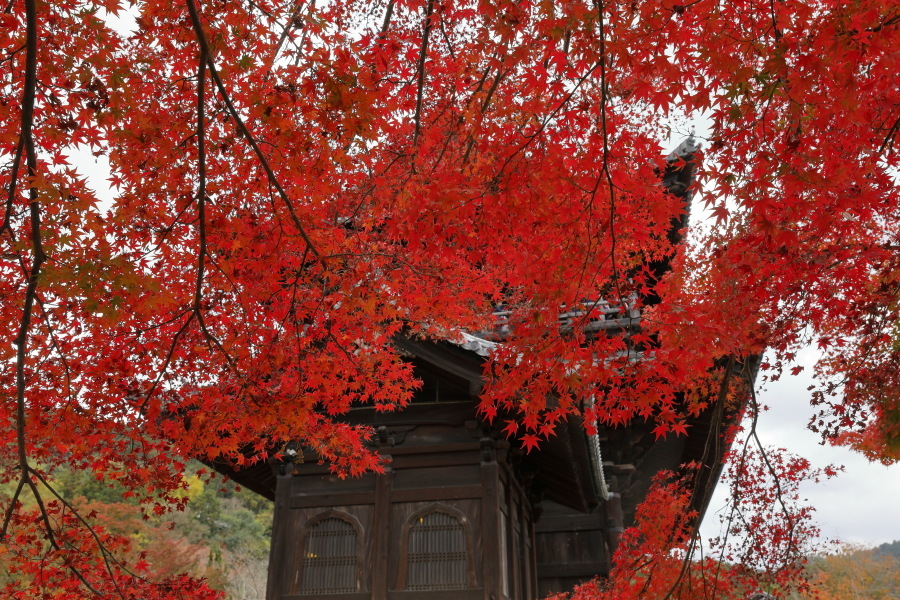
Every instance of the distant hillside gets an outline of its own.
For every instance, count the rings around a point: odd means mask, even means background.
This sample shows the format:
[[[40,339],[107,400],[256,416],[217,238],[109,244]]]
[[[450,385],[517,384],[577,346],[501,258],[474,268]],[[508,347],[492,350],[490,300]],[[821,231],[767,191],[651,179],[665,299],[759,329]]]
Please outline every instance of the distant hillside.
[[[143,556],[150,565],[146,574],[152,580],[161,580],[168,576],[186,572],[206,579],[210,586],[225,592],[225,600],[261,600],[265,594],[269,540],[271,535],[272,503],[247,490],[239,490],[233,483],[195,473],[204,470],[199,463],[193,463],[185,476],[187,504],[184,510],[161,515],[146,514],[134,497],[124,497],[120,485],[98,481],[91,473],[64,468],[57,469],[53,474],[53,481],[58,490],[86,515],[94,515],[93,524],[129,538],[132,543],[131,551],[117,558],[133,563]],[[12,578],[0,552],[0,588]],[[0,484],[0,498],[9,497],[12,492],[11,484]]]
[[[845,546],[839,553],[809,557],[807,573],[814,592],[809,597],[819,600],[898,600],[900,596],[900,541],[894,541],[875,548]]]
[[[875,549],[876,554],[886,556],[892,556],[896,558],[900,558],[900,540],[896,540],[891,542],[882,544]]]

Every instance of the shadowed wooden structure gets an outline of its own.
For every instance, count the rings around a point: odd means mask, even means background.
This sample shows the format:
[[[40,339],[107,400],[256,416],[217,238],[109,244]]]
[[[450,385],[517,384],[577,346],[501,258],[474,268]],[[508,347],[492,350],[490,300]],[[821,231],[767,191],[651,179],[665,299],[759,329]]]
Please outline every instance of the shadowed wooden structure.
[[[346,420],[370,426],[376,433],[374,441],[387,466],[385,474],[339,479],[311,453],[298,449],[292,461],[257,466],[235,473],[220,465],[218,469],[276,503],[266,600],[530,600],[570,589],[579,582],[607,574],[620,533],[633,522],[636,506],[645,496],[656,473],[690,462],[701,464],[697,488],[710,491],[719,473],[719,462],[724,449],[718,441],[725,416],[713,408],[690,423],[689,434],[656,440],[648,422],[589,435],[577,418],[569,418],[539,450],[527,454],[475,414],[489,342],[469,335],[463,343],[437,342],[398,337],[396,343],[423,383],[411,404],[402,411],[385,413],[370,407],[353,408]],[[625,334],[639,327],[639,313],[609,306],[604,319],[590,323],[596,334]],[[676,169],[674,160],[662,179],[670,192],[688,200],[693,146],[687,144],[679,155],[688,165]],[[702,513],[709,494],[697,494],[693,507]],[[561,324],[577,319],[579,314],[563,314]],[[673,222],[674,236],[687,222]],[[660,276],[667,265],[652,265]]]

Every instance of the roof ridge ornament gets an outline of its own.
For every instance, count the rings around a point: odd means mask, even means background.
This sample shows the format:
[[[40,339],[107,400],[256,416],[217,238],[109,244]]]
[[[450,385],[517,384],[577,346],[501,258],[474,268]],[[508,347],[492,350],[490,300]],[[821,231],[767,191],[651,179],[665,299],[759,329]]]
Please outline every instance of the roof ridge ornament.
[[[701,149],[701,143],[697,140],[693,128],[688,137],[681,142],[666,158],[666,161],[673,162],[679,159],[683,159],[693,154]]]

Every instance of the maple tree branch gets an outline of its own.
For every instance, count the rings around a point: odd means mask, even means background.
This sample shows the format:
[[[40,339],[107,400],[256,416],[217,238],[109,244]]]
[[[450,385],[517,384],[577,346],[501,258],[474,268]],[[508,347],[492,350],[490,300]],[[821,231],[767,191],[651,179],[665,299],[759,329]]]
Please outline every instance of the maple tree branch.
[[[770,13],[775,39],[776,41],[780,41],[782,37],[782,34],[778,26],[776,13],[775,6],[775,0],[770,0],[769,3],[770,9]]]
[[[569,92],[551,112],[545,117],[536,131],[527,137],[527,141],[510,154],[501,166],[494,179],[498,179],[515,157],[528,147],[532,143],[539,138],[543,131],[562,109],[580,89],[584,83],[597,69],[601,67],[602,60],[597,60],[589,69],[577,82]]]
[[[495,93],[499,85],[509,72],[512,69],[508,69],[505,71],[499,71],[487,93],[484,101],[481,107],[481,113],[485,114],[489,107]]]
[[[623,302],[624,297],[619,276],[616,255],[616,245],[617,241],[615,225],[616,201],[615,188],[609,167],[610,147],[607,120],[607,114],[609,99],[609,88],[606,63],[608,59],[606,42],[605,15],[605,6],[603,0],[599,0],[597,4],[599,18],[598,22],[600,39],[600,58],[599,56],[601,85],[600,112],[603,143],[602,163],[601,168],[609,188],[610,206],[609,212],[610,250],[610,257],[612,269],[612,279],[615,286],[619,305]]]
[[[153,325],[142,328],[136,328],[126,333],[117,334],[116,337],[133,337],[131,336],[139,337],[140,334],[146,333],[160,328],[173,323],[185,315],[192,312],[192,308],[186,308],[177,314],[163,321]]]
[[[56,326],[55,328],[45,307],[45,303],[38,293],[36,300],[41,309],[41,314],[44,322],[47,329],[51,347],[56,350],[63,367],[65,381],[67,402],[66,407],[78,405],[73,402],[75,395],[72,386],[71,368],[59,342],[59,338]]]
[[[30,465],[27,454],[25,396],[26,389],[25,366],[27,355],[27,343],[42,265],[47,257],[42,245],[41,214],[38,191],[35,181],[37,177],[37,154],[32,132],[37,86],[37,13],[35,0],[25,0],[26,28],[26,44],[25,75],[22,100],[20,136],[9,189],[6,214],[1,229],[7,229],[13,234],[9,220],[17,182],[17,174],[23,150],[29,177],[29,206],[31,222],[31,242],[33,258],[28,278],[19,332],[14,342],[16,346],[16,434],[20,474],[17,488],[4,519],[1,539],[5,538],[18,498],[26,485],[31,491],[39,510],[49,545],[58,551],[61,550],[40,493],[31,476],[41,477]],[[87,580],[76,566],[64,560],[65,567],[89,590],[98,596],[102,595]]]
[[[465,111],[474,99],[477,94],[482,90],[487,78],[492,70],[492,66],[487,66],[475,89],[467,101],[463,110],[463,113]],[[470,158],[470,154],[474,146],[474,137],[470,132],[467,137],[467,145],[466,150],[462,158],[462,166],[466,166]]]
[[[724,411],[735,363],[735,357],[730,355],[724,368],[725,373],[720,384],[702,455],[698,462],[701,466],[711,464],[711,457],[721,455],[721,427],[724,421]],[[672,597],[682,584],[684,577],[690,575],[694,549],[699,545],[699,526],[694,528],[678,574],[663,600],[667,600]],[[689,506],[705,506],[711,498],[717,481],[712,477],[708,476],[702,489],[697,485],[702,474],[700,469],[696,469],[694,477],[694,482],[691,487],[691,497]]]
[[[38,507],[41,522],[43,523],[47,536],[47,540],[51,547],[58,552],[62,552],[62,548],[58,541],[52,524],[41,494],[31,478],[32,474],[40,480],[41,476],[30,467],[25,477],[26,484],[30,489]],[[73,564],[70,561],[63,559],[63,564],[89,591],[99,597],[103,596],[85,577],[83,573]]]
[[[219,75],[212,56],[209,51],[209,45],[201,23],[195,0],[186,0],[188,10],[194,29],[196,38],[205,56],[211,79],[213,80],[230,115],[234,120],[240,133],[251,147],[271,184],[275,187],[286,206],[293,222],[305,244],[309,246],[316,259],[326,268],[325,260],[316,248],[301,222],[289,197],[274,172],[256,140],[237,111]]]
[[[3,542],[6,538],[12,517],[15,513],[15,510],[18,499],[26,483],[26,478],[20,475],[17,487],[9,502],[4,518],[2,528],[0,528],[0,542]]]
[[[743,515],[736,501],[734,488],[732,488],[729,514],[724,529],[724,538],[721,545],[713,580],[713,589],[717,588],[719,577],[721,573],[722,566],[725,562],[725,554],[727,547],[727,541],[732,529],[735,518],[740,518],[740,520],[745,522]],[[748,443],[745,439],[743,446],[737,471],[739,473],[743,473],[746,468],[748,451]]]
[[[379,36],[382,40],[385,38],[387,30],[390,24],[392,16],[395,3],[395,0],[389,0],[386,10],[382,26],[380,32]]]
[[[434,0],[428,0],[426,7],[424,18],[424,28],[417,70],[417,93],[414,120],[415,127],[412,145],[416,146],[421,133],[421,114],[425,81],[425,63],[427,56],[428,47],[431,28],[431,18]]]
[[[206,71],[208,59],[207,48],[202,45],[198,62],[197,87],[197,129],[196,134],[198,142],[198,185],[197,196],[199,241],[198,262],[193,309],[204,337],[224,355],[230,367],[235,370],[235,362],[219,341],[209,330],[205,322],[202,310],[202,290],[205,272],[205,261],[207,256],[206,203],[207,164],[206,155],[205,104]]]
[[[6,57],[0,60],[0,64],[10,61],[14,58],[16,54],[17,54],[27,47],[23,44],[14,50],[10,51]],[[8,11],[3,11],[6,12]]]
[[[877,33],[890,26],[900,23],[900,13],[899,13],[887,18],[877,26],[866,28],[864,31],[871,33]],[[844,33],[844,35],[855,36],[859,34],[858,30],[855,28]]]
[[[781,485],[780,478],[772,465],[767,453],[758,435],[757,426],[759,411],[759,407],[755,391],[750,385],[751,408],[753,416],[750,434],[756,443],[762,459],[770,475],[773,479],[776,491],[776,498],[789,525],[788,534],[788,543],[790,549],[797,549],[794,540],[794,532],[796,523],[791,514],[784,501],[784,493]]]
[[[736,472],[742,476],[746,470],[751,440],[759,451],[767,471],[774,483],[776,499],[788,524],[787,540],[788,546],[788,553],[798,552],[799,550],[794,538],[797,521],[792,516],[784,500],[784,493],[779,476],[769,459],[768,454],[757,434],[759,410],[756,394],[749,376],[749,363],[744,363],[745,379],[749,382],[750,408],[752,416],[748,434],[744,440]],[[726,543],[735,519],[739,519],[747,530],[751,528],[737,502],[735,495],[735,487],[732,491],[731,507],[724,527],[725,535],[720,549],[713,580],[713,590],[717,589],[719,576],[725,561]],[[695,531],[692,537],[692,543],[699,536],[699,532]],[[686,558],[690,558],[690,552]]]
[[[271,55],[270,64],[274,65],[276,59],[289,35],[291,28],[295,27],[300,16],[301,11],[310,4],[302,0],[301,0],[291,12],[288,19],[283,28],[279,39]]]
[[[197,85],[197,110],[198,176],[197,200],[198,206],[199,252],[194,301],[194,309],[198,314],[201,310],[202,290],[207,250],[205,202],[206,198],[206,181],[207,175],[205,118],[204,113],[206,78],[206,47],[201,47],[198,64]]]
[[[876,154],[882,154],[886,149],[892,151],[894,146],[894,140],[900,128],[900,117],[898,117],[890,128]]]
[[[450,39],[447,33],[446,28],[445,21],[443,17],[443,13],[439,13],[439,20],[440,30],[442,34],[444,40],[447,46],[451,59],[455,61],[456,59],[456,55]]]
[[[447,135],[440,152],[434,162],[429,175],[433,176],[438,167],[442,162],[447,150],[449,149],[450,145],[455,138],[458,133],[454,130]],[[459,120],[462,121],[461,117]]]
[[[900,23],[900,14],[896,14],[888,19],[881,23],[877,27],[869,28],[865,31],[876,33],[887,27]]]
[[[10,222],[12,214],[13,206],[18,179],[18,173],[20,166],[24,143],[24,138],[20,136],[16,149],[11,170],[8,192],[3,221],[0,224],[0,234],[6,229],[15,241],[15,235]]]
[[[274,14],[264,8],[257,3],[252,0],[247,0],[250,7],[255,9],[267,17],[274,20]]]
[[[180,338],[198,313],[192,310],[187,313],[188,317],[173,337],[172,341],[167,354],[156,378],[146,394],[138,410],[140,414],[144,413],[148,404],[164,376],[173,357]]]
[[[197,314],[198,323],[208,343],[210,343],[222,353],[228,363],[229,367],[233,372],[237,373],[237,366],[234,360],[215,335],[210,332],[203,317],[202,312],[198,311]]]
[[[29,179],[29,201],[31,217],[31,241],[33,257],[26,290],[19,332],[13,343],[17,346],[16,359],[16,423],[19,464],[24,477],[29,467],[26,451],[25,432],[26,428],[25,399],[26,384],[25,377],[25,366],[27,354],[27,341],[41,266],[46,258],[42,245],[40,221],[41,214],[37,188],[35,184],[37,173],[37,156],[32,133],[36,91],[37,65],[37,21],[35,0],[26,0],[26,64],[22,103],[20,143],[25,153]]]
[[[185,205],[175,216],[172,220],[170,225],[166,226],[156,231],[162,232],[162,234],[154,247],[145,251],[141,257],[145,257],[154,253],[161,247],[173,230],[181,217],[194,202],[193,195],[191,195],[188,201]]]
[[[113,583],[120,595],[124,598],[124,594],[121,589],[118,582],[114,576],[113,567],[113,563],[130,576],[143,581],[149,581],[129,569],[113,555],[100,538],[94,528],[79,512],[73,505],[62,497],[62,496],[39,472],[32,470],[31,472],[38,481],[73,514],[78,521],[82,524],[93,539],[103,558],[106,569]]]

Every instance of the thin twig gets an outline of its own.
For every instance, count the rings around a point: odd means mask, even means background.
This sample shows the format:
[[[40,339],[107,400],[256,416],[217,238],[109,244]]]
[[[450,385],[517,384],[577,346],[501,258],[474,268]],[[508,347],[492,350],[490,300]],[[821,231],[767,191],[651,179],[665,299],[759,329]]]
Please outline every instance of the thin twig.
[[[194,311],[200,314],[201,308],[203,283],[205,271],[205,260],[207,253],[206,220],[206,181],[207,177],[205,116],[206,54],[206,48],[202,46],[198,62],[197,85],[197,123],[198,157],[197,161],[198,175],[198,184],[196,198],[198,209],[198,225],[199,239],[198,262],[194,298]]]
[[[31,219],[31,241],[33,257],[26,290],[19,332],[13,343],[17,346],[16,359],[16,423],[19,464],[23,476],[27,476],[29,466],[26,449],[25,366],[27,355],[27,343],[37,286],[42,264],[46,258],[41,242],[41,213],[36,184],[37,170],[37,156],[32,134],[33,118],[35,103],[37,67],[37,21],[35,0],[26,0],[26,62],[22,104],[20,144],[25,153],[29,180],[29,195]]]
[[[2,529],[0,529],[0,544],[5,540],[8,530],[9,524],[15,511],[16,504],[21,493],[26,483],[25,476],[20,476],[17,488],[10,500],[4,519]]]
[[[309,4],[301,0],[291,12],[286,22],[279,39],[271,56],[271,64],[274,64],[285,42],[289,36],[289,31],[296,26],[296,21],[299,19],[301,11]]]
[[[149,389],[145,394],[144,398],[138,410],[139,413],[143,414],[147,406],[164,376],[173,357],[179,341],[184,332],[197,314],[195,311],[190,311],[188,317],[176,333],[173,339],[166,357],[153,383]]]
[[[205,272],[205,263],[208,252],[207,245],[206,216],[206,189],[207,175],[205,117],[205,97],[206,75],[208,59],[205,47],[202,46],[198,63],[197,90],[197,128],[198,150],[198,189],[197,193],[199,238],[198,263],[193,309],[202,332],[209,343],[216,347],[225,357],[231,369],[236,370],[235,362],[219,341],[209,330],[206,324],[202,309],[202,290]]]
[[[124,593],[121,589],[113,571],[113,563],[125,573],[130,576],[141,581],[147,582],[148,580],[138,575],[126,567],[123,563],[119,561],[105,545],[93,527],[75,508],[71,503],[64,499],[60,493],[37,471],[32,470],[32,473],[49,492],[66,507],[85,528],[93,539],[103,558],[106,570],[112,580],[113,584],[120,596],[124,597]]]
[[[10,223],[15,195],[18,181],[18,172],[20,167],[23,150],[24,139],[20,136],[14,157],[11,172],[6,205],[2,224],[0,224],[0,233],[7,229],[15,241],[15,236]]]
[[[601,67],[603,61],[600,60],[593,64],[590,68],[577,82],[568,93],[560,102],[543,120],[538,128],[533,134],[529,135],[527,141],[516,149],[503,163],[493,179],[498,180],[502,174],[516,156],[531,145],[535,140],[539,138],[543,131],[556,116],[569,102],[596,70]]]
[[[431,20],[434,0],[428,0],[426,7],[424,18],[424,27],[422,41],[418,63],[417,82],[417,95],[415,112],[414,117],[415,130],[412,145],[416,146],[421,133],[421,114],[425,82],[425,64],[427,55],[430,33],[432,25]]]
[[[40,514],[40,519],[44,526],[47,536],[47,540],[51,547],[58,552],[62,552],[62,548],[57,541],[53,526],[51,522],[42,497],[36,485],[31,479],[31,474],[40,477],[37,473],[29,468],[28,473],[24,475],[25,482],[32,492]],[[90,591],[99,597],[104,596],[97,589],[89,583],[79,569],[74,566],[71,562],[64,560],[63,562],[67,569]]]
[[[886,149],[893,150],[895,136],[900,128],[900,116],[894,122],[876,153],[879,154],[883,153]]]
[[[389,0],[386,10],[382,26],[379,35],[380,39],[384,39],[387,31],[390,24],[394,8],[395,0]]]
[[[297,214],[293,204],[271,167],[266,157],[235,107],[228,92],[219,75],[212,56],[209,51],[209,45],[201,23],[197,7],[194,0],[186,0],[187,7],[195,32],[198,43],[206,56],[210,76],[217,88],[222,99],[235,123],[240,133],[251,147],[272,186],[276,189],[289,212],[291,219],[303,240],[309,246],[312,253],[325,269],[325,260],[316,248],[301,222]]]
[[[601,87],[600,110],[602,136],[603,138],[602,170],[609,189],[610,204],[609,215],[609,228],[611,244],[610,254],[612,270],[612,279],[616,289],[619,304],[623,302],[623,297],[616,256],[616,234],[615,223],[616,201],[615,188],[609,167],[610,149],[607,121],[607,114],[609,99],[609,86],[607,74],[607,55],[605,23],[605,6],[603,0],[597,2],[599,19],[598,23],[600,39],[600,65]]]

